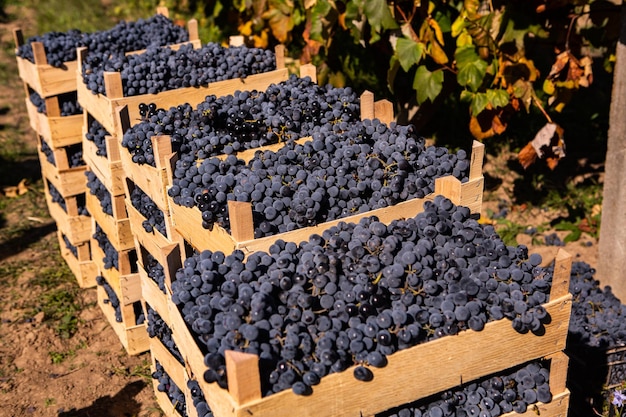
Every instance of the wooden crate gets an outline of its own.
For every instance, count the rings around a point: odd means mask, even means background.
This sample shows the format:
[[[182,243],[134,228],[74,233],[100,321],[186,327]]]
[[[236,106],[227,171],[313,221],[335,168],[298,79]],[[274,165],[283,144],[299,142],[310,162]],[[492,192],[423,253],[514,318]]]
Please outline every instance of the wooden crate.
[[[106,95],[96,94],[89,90],[82,81],[77,84],[78,100],[82,107],[104,126],[107,131],[113,134],[117,134],[120,128],[117,115],[118,109],[127,105],[131,121],[137,121],[141,119],[138,106],[143,103],[153,103],[162,108],[167,108],[185,103],[195,106],[204,101],[206,96],[214,94],[220,96],[229,94],[239,90],[266,89],[270,84],[285,81],[288,77],[288,71],[284,66],[284,47],[280,45],[276,48],[277,65],[275,70],[242,78],[213,82],[206,87],[191,87],[165,91],[154,94],[149,94],[126,97],[123,96],[121,72],[106,72],[104,76]],[[78,48],[78,75],[81,71],[80,64],[83,60],[86,52],[85,48]]]
[[[169,261],[169,258],[163,254],[170,252],[172,247],[180,245],[183,240],[174,228],[169,215],[169,211],[161,209],[163,213],[166,231],[163,235],[155,226],[152,232],[147,232],[142,224],[147,218],[136,208],[135,208],[130,200],[131,193],[136,186],[131,180],[127,179],[125,183],[126,193],[125,203],[131,226],[131,231],[138,243],[146,249],[151,255],[158,259],[160,263]],[[150,197],[152,195],[145,193]]]
[[[77,167],[70,167],[70,155],[67,153],[73,148],[80,149],[82,145],[76,144],[60,147],[52,147],[49,142],[43,136],[39,135],[38,138],[39,143],[38,150],[39,159],[42,166],[42,170],[44,169],[43,165],[50,165],[45,167],[47,173],[55,169],[59,171],[61,175],[66,172],[74,173],[74,168],[80,168],[84,171],[86,168],[86,163]],[[44,142],[50,149],[54,159],[54,164],[47,160],[47,156],[43,151]]]
[[[80,68],[78,60],[64,62],[63,68],[59,68],[49,65],[42,42],[31,42],[35,64],[23,58],[17,57],[18,73],[23,82],[29,86],[41,96],[45,98],[77,90],[77,72]],[[197,47],[201,44],[198,33],[198,25],[197,20],[193,19],[188,22],[189,42]],[[21,29],[15,29],[13,32],[16,49],[25,43],[24,35]],[[168,16],[167,8],[157,8],[157,13]],[[129,53],[139,53],[143,51],[134,51]],[[177,44],[170,47],[178,47],[181,45]]]
[[[157,370],[157,363],[162,367],[164,372],[169,376],[174,384],[184,393],[186,389],[186,383],[188,379],[186,375],[185,369],[158,340],[151,338],[150,341],[151,367],[151,371],[154,372]],[[158,404],[166,417],[182,417],[180,413],[176,410],[176,406],[172,402],[167,393],[158,390],[159,383],[157,379],[152,379],[154,393]],[[185,409],[187,408],[187,404],[185,404]]]
[[[120,153],[123,169],[126,175],[138,186],[151,197],[158,207],[165,211],[169,211],[168,201],[166,188],[169,184],[167,166],[172,156],[171,140],[169,136],[153,136],[151,140],[155,163],[154,167],[147,164],[138,164],[132,161],[132,157],[128,149],[121,149]],[[129,105],[125,105],[117,109],[116,115],[118,127],[117,137],[121,140],[125,132],[140,121],[136,118],[132,118]],[[393,118],[393,111],[392,104],[386,100],[381,100],[375,104],[372,93],[367,92],[361,97],[368,103],[372,110],[376,107],[379,116],[390,122]],[[316,80],[316,68],[312,65],[303,65],[300,69],[300,77],[308,76],[315,82]],[[250,149],[235,154],[243,158],[251,158],[258,149]],[[284,145],[279,143],[262,149],[278,149]],[[229,94],[233,92],[225,92],[221,94]]]
[[[64,197],[66,208],[65,210],[59,203],[53,201],[49,189],[49,185],[48,181],[44,181],[44,190],[47,206],[51,217],[55,220],[58,229],[62,231],[73,243],[77,244],[90,241],[92,231],[92,220],[90,216],[79,214],[80,199],[84,198],[85,194],[74,196]]]
[[[371,369],[375,378],[370,384],[357,381],[353,376],[353,366],[343,372],[326,375],[309,396],[299,396],[288,390],[262,398],[257,355],[227,351],[226,364],[229,390],[222,389],[215,383],[199,382],[216,417],[257,415],[288,416],[296,415],[305,416],[330,415],[338,417],[360,415],[370,416],[400,405],[409,403],[457,386],[462,382],[475,380],[527,362],[563,351],[567,338],[572,299],[568,291],[572,257],[561,249],[556,256],[553,281],[549,301],[544,305],[551,319],[542,335],[517,333],[512,327],[510,320],[504,319],[487,323],[481,332],[467,330],[453,336],[447,336],[400,351],[388,356],[388,363],[384,368]],[[206,368],[203,355],[175,305],[170,304],[170,315],[174,339],[194,375],[202,375]],[[437,378],[423,378],[424,375],[437,375]],[[417,364],[410,369],[406,364]]]
[[[85,241],[75,244],[69,239],[71,244],[77,248],[76,255],[67,247],[63,236],[67,237],[60,229],[57,232],[61,255],[76,278],[80,288],[90,288],[96,285],[95,279],[98,273],[96,265],[91,258],[90,241]]]
[[[124,305],[128,305],[141,300],[141,283],[137,268],[136,253],[135,249],[125,250],[118,252],[119,266],[118,270],[114,267],[105,270],[103,259],[105,255],[103,251],[96,240],[92,237],[91,242],[92,257],[98,268],[99,274],[103,276],[116,293]]]
[[[229,253],[236,249],[241,250],[248,254],[258,251],[266,251],[278,239],[299,243],[315,233],[320,234],[325,230],[336,225],[340,222],[357,222],[364,217],[377,216],[380,221],[387,224],[395,219],[413,217],[423,211],[424,202],[433,200],[436,195],[442,195],[450,199],[454,204],[469,207],[472,213],[480,213],[484,180],[482,173],[482,164],[485,146],[475,140],[472,149],[469,181],[462,183],[452,176],[438,178],[435,182],[435,191],[421,199],[414,199],[402,202],[392,206],[366,212],[320,224],[266,237],[255,239],[251,204],[247,202],[228,201],[228,206],[231,223],[231,233],[216,224],[212,230],[203,229],[201,211],[196,207],[189,208],[174,203],[172,198],[168,197],[172,221],[177,232],[197,250],[211,250]],[[168,178],[172,178],[172,169],[176,155],[173,155],[168,166]]]
[[[526,412],[522,413],[512,412],[501,414],[500,417],[534,417],[538,416],[547,417],[567,417],[568,413],[570,392],[566,386],[569,360],[568,356],[562,352],[558,352],[539,359],[549,367],[550,373],[549,385],[552,396],[552,400],[547,403],[538,402],[529,406]],[[487,379],[496,376],[509,375],[516,370],[514,368],[501,371],[487,377]],[[463,384],[475,382],[480,381],[463,381]],[[423,402],[418,400],[419,405],[427,405]],[[439,394],[435,396],[436,400],[440,399]],[[400,406],[401,409],[406,406]],[[454,392],[454,389],[449,390]]]
[[[76,91],[76,73],[78,66],[77,61],[69,61],[64,63],[64,68],[57,68],[49,65],[42,42],[31,42],[35,64],[29,61],[20,57],[16,57],[17,61],[18,71],[20,78],[42,97],[45,98],[69,92]],[[17,29],[13,31],[16,48],[24,44],[25,40],[21,29]]]
[[[47,160],[45,154],[38,148],[42,177],[49,181],[59,192],[65,198],[79,195],[85,193],[87,180],[85,173],[87,165],[70,168],[67,157],[67,153],[62,150],[55,152],[55,166]]]
[[[83,157],[90,170],[94,172],[98,178],[105,186],[112,196],[119,196],[124,194],[124,180],[126,177],[120,158],[120,147],[117,137],[110,135],[105,138],[105,143],[107,156],[101,156],[97,154],[98,148],[94,142],[86,138],[88,127],[93,119],[86,111],[84,111],[82,123],[83,128],[82,133]]]
[[[47,114],[43,114],[38,112],[36,107],[32,103],[29,98],[26,98],[26,107],[28,114],[31,128],[46,140],[48,144],[52,149],[56,149],[80,143],[82,135],[82,126],[83,120],[82,115],[61,116],[57,96],[53,96],[45,99],[46,103]]]
[[[549,384],[553,399],[548,403],[538,403],[529,407],[527,411],[523,414],[512,412],[504,414],[502,417],[535,417],[539,416],[546,417],[568,417],[570,392],[566,385],[569,359],[563,352],[557,352],[545,358],[550,361],[550,377]]]
[[[124,195],[111,196],[112,203],[113,215],[109,215],[103,211],[100,202],[96,196],[87,191],[86,198],[87,208],[93,219],[102,229],[109,239],[114,247],[119,251],[129,250],[135,248],[130,222],[126,210],[125,199]]]
[[[149,338],[146,329],[145,323],[141,324],[136,324],[136,318],[133,305],[125,304],[121,303],[123,322],[117,322],[114,309],[108,302],[108,296],[104,288],[100,284],[97,287],[97,297],[98,303],[104,315],[118,337],[121,343],[129,355],[135,355],[149,351]]]

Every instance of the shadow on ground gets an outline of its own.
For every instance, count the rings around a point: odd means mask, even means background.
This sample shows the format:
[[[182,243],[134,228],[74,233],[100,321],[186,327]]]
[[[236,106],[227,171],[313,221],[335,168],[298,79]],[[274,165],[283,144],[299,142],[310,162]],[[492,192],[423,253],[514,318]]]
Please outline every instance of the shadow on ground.
[[[113,397],[109,396],[105,396],[97,399],[93,404],[85,408],[78,410],[74,409],[66,411],[60,411],[57,417],[128,417],[137,416],[141,410],[141,405],[134,398],[148,385],[143,381],[136,381],[128,384],[115,395]]]
[[[29,228],[24,230],[17,236],[8,240],[8,241],[0,243],[0,261],[17,254],[36,242],[42,239],[46,236],[56,231],[57,229],[56,223],[53,221],[36,227]]]

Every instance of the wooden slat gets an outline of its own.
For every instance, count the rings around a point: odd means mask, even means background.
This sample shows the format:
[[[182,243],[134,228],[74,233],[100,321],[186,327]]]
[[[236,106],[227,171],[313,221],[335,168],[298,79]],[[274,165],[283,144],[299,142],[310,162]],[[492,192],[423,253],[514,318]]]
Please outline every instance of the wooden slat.
[[[394,111],[392,102],[388,100],[384,99],[383,100],[379,100],[374,103],[374,114],[375,118],[379,119],[383,123],[389,125],[394,119]]]
[[[373,119],[375,118],[374,101],[374,95],[371,91],[366,91],[361,94],[360,99],[360,110],[361,112],[360,116],[361,120]]]
[[[556,298],[563,296],[569,293],[569,287],[571,276],[571,270],[572,256],[563,249],[559,249],[556,256],[552,281],[552,290],[550,296]]]
[[[228,201],[228,205],[231,228],[231,234],[234,240],[238,242],[250,240],[254,239],[254,228],[251,203],[246,202]]]
[[[246,403],[250,401],[258,401],[261,397],[259,366],[259,360],[258,356],[241,352],[231,351],[226,351],[225,355],[226,369],[230,395],[234,398],[237,403]]]
[[[154,103],[160,108],[168,109],[181,103],[188,103],[194,107],[204,101],[207,95],[224,96],[238,90],[265,90],[270,84],[288,80],[288,69],[285,68],[241,78],[215,82],[201,88],[191,87],[165,91],[155,94],[150,94],[127,97],[116,97],[93,94],[82,81],[77,84],[78,100],[82,107],[101,123],[108,132],[114,134],[119,131],[118,117],[116,111],[118,107],[128,106],[129,120],[133,125],[141,121],[138,105],[144,103]]]

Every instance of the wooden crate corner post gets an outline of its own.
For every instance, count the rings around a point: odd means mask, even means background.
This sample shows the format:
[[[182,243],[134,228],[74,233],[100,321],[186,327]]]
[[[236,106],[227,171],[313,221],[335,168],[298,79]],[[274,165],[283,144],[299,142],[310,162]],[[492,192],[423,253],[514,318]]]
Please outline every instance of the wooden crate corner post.
[[[229,388],[229,392],[237,404],[244,404],[261,398],[259,362],[258,356],[247,353],[227,350],[225,354],[227,376]]]

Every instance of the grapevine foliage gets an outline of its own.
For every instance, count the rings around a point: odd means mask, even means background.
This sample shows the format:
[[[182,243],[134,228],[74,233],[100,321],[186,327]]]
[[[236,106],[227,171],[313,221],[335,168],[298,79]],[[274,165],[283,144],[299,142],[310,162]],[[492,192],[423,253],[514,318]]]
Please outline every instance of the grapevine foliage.
[[[387,61],[387,91],[401,107],[407,105],[404,91],[413,87],[411,102],[419,109],[410,121],[423,120],[452,93],[469,114],[468,133],[480,141],[505,134],[512,117],[533,111],[545,118],[546,126],[556,125],[555,120],[580,89],[589,87],[593,81],[593,71],[611,70],[619,20],[618,6],[596,0],[549,2],[538,0],[523,2],[501,0],[401,1],[379,0],[240,0],[232,3],[238,14],[238,30],[252,46],[265,47],[272,43],[284,43],[302,63],[314,62],[322,75],[335,84],[348,83],[380,92],[380,86],[365,86],[378,80],[371,73],[371,61]],[[559,127],[551,137],[531,140],[539,132],[528,130],[527,146],[520,154],[520,162],[527,168],[540,155],[552,169],[564,155],[564,133]],[[529,40],[540,41],[544,48],[529,47]]]

